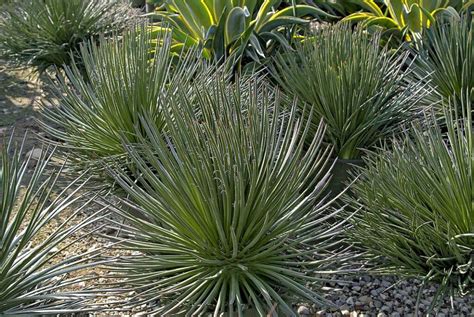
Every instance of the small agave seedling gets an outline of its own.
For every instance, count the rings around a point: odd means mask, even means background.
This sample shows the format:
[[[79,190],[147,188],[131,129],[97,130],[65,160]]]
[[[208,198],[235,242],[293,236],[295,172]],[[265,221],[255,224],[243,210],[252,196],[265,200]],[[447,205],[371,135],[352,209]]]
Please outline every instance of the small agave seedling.
[[[320,305],[328,305],[320,289],[326,271],[338,272],[351,255],[339,251],[343,223],[335,221],[330,225],[325,221],[333,215],[326,214],[326,204],[320,195],[329,177],[327,165],[330,149],[321,146],[325,125],[320,125],[309,147],[305,150],[305,137],[309,132],[308,122],[298,117],[296,106],[292,106],[289,112],[284,111],[278,95],[257,85],[258,78],[254,78],[243,85],[237,83],[231,86],[222,78],[216,77],[211,85],[194,83],[198,86],[196,99],[191,99],[183,92],[179,92],[168,103],[171,108],[164,112],[168,129],[164,134],[149,121],[145,126],[146,135],[137,146],[128,146],[131,159],[143,176],[136,181],[124,174],[113,173],[131,200],[124,200],[127,209],[116,210],[128,220],[123,229],[129,237],[123,246],[143,254],[120,259],[111,269],[125,277],[128,285],[133,285],[137,294],[130,301],[134,306],[148,305],[150,314],[162,315],[183,314],[190,316],[207,313],[245,316],[250,308],[260,316],[282,314],[296,316],[291,304],[303,300]]]
[[[87,275],[76,278],[67,278],[68,274],[94,265],[97,253],[78,254],[62,260],[61,252],[72,243],[67,241],[69,237],[97,219],[96,213],[76,224],[72,224],[77,214],[88,205],[84,204],[82,208],[75,211],[46,236],[44,236],[44,228],[82,197],[79,193],[86,180],[78,178],[56,195],[54,188],[61,171],[46,176],[45,172],[51,156],[45,148],[32,173],[27,177],[29,166],[36,160],[29,155],[24,159],[23,146],[14,149],[12,138],[3,149],[0,165],[0,315],[16,315],[21,314],[32,315],[70,313],[93,309],[89,301],[94,292],[85,290],[67,292],[62,288],[91,279]],[[30,180],[23,186],[29,176]]]

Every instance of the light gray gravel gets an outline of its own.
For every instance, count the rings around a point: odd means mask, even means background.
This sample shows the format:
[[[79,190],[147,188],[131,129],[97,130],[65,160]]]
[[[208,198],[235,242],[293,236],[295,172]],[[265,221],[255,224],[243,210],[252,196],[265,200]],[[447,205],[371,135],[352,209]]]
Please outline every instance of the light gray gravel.
[[[341,277],[338,279],[343,279],[351,283],[330,282],[325,289],[328,294],[327,298],[335,304],[337,308],[325,310],[317,307],[311,307],[303,305],[299,307],[298,311],[301,316],[315,317],[320,316],[332,317],[339,316],[349,316],[353,317],[360,316],[390,316],[394,317],[411,316],[415,316],[415,309],[417,296],[421,285],[421,280],[414,279],[406,280],[401,280],[396,277],[386,276],[361,276],[350,279]],[[447,297],[438,311],[431,316],[444,317],[455,317],[474,316],[474,296],[472,295],[462,298],[458,297],[453,299],[453,307],[451,307],[451,300]],[[420,309],[420,316],[425,316],[426,312],[436,291],[436,285],[432,284],[426,287],[423,291],[419,307]]]

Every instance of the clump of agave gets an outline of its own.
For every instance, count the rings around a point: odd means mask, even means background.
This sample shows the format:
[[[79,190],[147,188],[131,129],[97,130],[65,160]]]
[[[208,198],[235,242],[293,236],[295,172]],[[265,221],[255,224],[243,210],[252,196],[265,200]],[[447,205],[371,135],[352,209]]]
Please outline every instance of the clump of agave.
[[[0,19],[0,52],[11,60],[15,60],[20,64],[35,67],[38,71],[43,72],[51,66],[61,67],[76,62],[80,62],[79,49],[81,43],[92,40],[97,39],[100,34],[110,34],[115,31],[119,31],[126,27],[130,18],[130,10],[124,1],[118,0],[22,0],[4,6]]]
[[[424,282],[435,282],[440,285],[432,303],[431,310],[445,296],[468,295],[472,292],[474,285],[474,132],[472,117],[472,103],[468,95],[459,106],[455,101],[445,112],[446,120],[442,125],[430,119],[431,125],[414,123],[412,132],[394,142],[391,151],[385,150],[378,154],[368,156],[365,161],[366,165],[359,179],[352,187],[354,195],[346,198],[349,204],[360,211],[354,221],[354,229],[352,233],[354,240],[368,250],[370,257],[379,257],[381,272],[411,277],[423,277]],[[463,109],[459,112],[452,109]]]
[[[472,98],[474,95],[474,30],[472,18],[465,14],[456,18],[452,17],[442,19],[438,19],[435,25],[425,31],[421,40],[415,43],[416,48],[414,53],[418,55],[415,61],[416,66],[415,71],[416,76],[415,80],[421,80],[426,81],[431,91],[428,100],[429,104],[438,102],[438,108],[444,104],[439,102],[440,98],[446,100],[457,98],[458,100],[457,104],[461,106],[461,100],[467,91]],[[443,115],[443,106],[438,111],[439,115]]]
[[[385,138],[399,132],[399,126],[412,118],[418,111],[416,104],[423,92],[422,83],[408,83],[407,76],[411,70],[406,70],[408,54],[401,51],[393,52],[382,46],[379,32],[371,36],[361,28],[353,30],[346,23],[325,28],[307,36],[304,42],[297,49],[275,57],[273,72],[277,81],[289,95],[298,97],[300,109],[304,108],[306,103],[312,107],[310,131],[308,135],[310,141],[322,119],[327,126],[325,140],[335,148],[335,154],[341,159],[358,159],[363,154],[362,149],[369,149]]]
[[[298,299],[324,306],[328,305],[320,290],[320,283],[325,281],[324,272],[342,269],[351,256],[341,251],[343,223],[334,221],[332,226],[324,222],[332,217],[326,213],[326,204],[320,195],[329,178],[327,162],[331,151],[321,145],[325,125],[320,125],[309,145],[305,147],[310,128],[308,121],[298,117],[296,106],[282,107],[277,93],[268,90],[257,84],[258,78],[250,79],[244,84],[238,82],[230,86],[222,76],[215,76],[211,85],[194,82],[195,94],[193,98],[180,90],[163,103],[169,106],[164,111],[167,128],[164,132],[154,126],[153,121],[143,118],[145,132],[137,146],[128,146],[129,155],[142,176],[135,180],[122,173],[111,172],[129,196],[123,209],[114,208],[128,220],[123,229],[128,238],[122,245],[142,254],[123,258],[110,269],[127,278],[127,285],[132,285],[137,294],[129,301],[132,306],[148,305],[151,314],[167,315],[174,314],[195,315],[210,312],[217,316],[221,313],[244,316],[251,310],[260,315],[273,314],[297,315],[290,304]]]
[[[64,213],[83,197],[80,193],[85,182],[84,178],[78,179],[57,193],[56,183],[61,171],[46,174],[51,155],[45,147],[40,158],[24,157],[23,146],[15,147],[12,140],[3,148],[0,165],[0,314],[11,315],[23,314],[30,315],[70,313],[96,309],[90,301],[95,292],[88,290],[65,291],[64,287],[69,287],[91,278],[87,275],[69,279],[68,274],[94,265],[97,251],[63,258],[62,251],[75,242],[67,239],[97,219],[97,213],[78,222],[75,221],[77,215],[89,205],[86,200],[82,207],[72,212],[52,231],[48,231],[49,235],[45,237],[44,231],[51,221]],[[29,169],[36,164],[33,172]]]
[[[170,34],[161,34],[156,37],[152,36],[145,25],[138,25],[137,27],[127,31],[119,38],[103,39],[97,44],[92,42],[82,46],[81,59],[84,65],[84,72],[75,65],[65,68],[66,78],[60,78],[56,91],[57,102],[52,101],[54,107],[44,107],[45,128],[51,136],[60,141],[62,146],[72,150],[70,158],[83,166],[91,165],[100,166],[97,162],[119,157],[123,162],[127,162],[123,143],[137,143],[136,127],[141,125],[140,117],[145,117],[152,121],[157,130],[165,129],[165,121],[162,114],[163,106],[159,100],[168,93],[173,93],[177,86],[186,91],[186,82],[197,76],[207,76],[201,63],[195,62],[196,52],[191,52],[177,60],[169,53],[171,42]],[[160,44],[153,53],[151,51],[150,41],[156,41]]]

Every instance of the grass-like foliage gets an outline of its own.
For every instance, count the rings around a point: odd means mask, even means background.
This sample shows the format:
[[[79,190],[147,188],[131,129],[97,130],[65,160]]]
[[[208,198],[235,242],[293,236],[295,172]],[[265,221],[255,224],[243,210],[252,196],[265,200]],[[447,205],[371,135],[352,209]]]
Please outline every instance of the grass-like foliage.
[[[409,276],[424,277],[426,281],[432,281],[440,284],[432,305],[432,309],[444,295],[452,296],[456,294],[466,295],[472,292],[474,284],[474,135],[471,103],[466,99],[463,107],[464,113],[457,118],[447,111],[447,134],[442,133],[444,125],[434,124],[427,129],[415,124],[413,134],[394,142],[393,150],[368,157],[362,175],[352,188],[354,195],[352,201],[353,206],[362,208],[355,222],[354,239],[364,245],[371,255],[382,256],[382,272]]]
[[[43,154],[39,161],[30,157],[23,158],[22,147],[14,147],[11,140],[3,149],[0,166],[0,315],[28,314],[26,315],[68,313],[84,309],[93,293],[85,291],[61,292],[62,287],[87,280],[89,276],[83,276],[76,279],[67,278],[67,274],[93,265],[91,261],[96,255],[93,251],[88,254],[76,255],[66,258],[60,253],[73,241],[67,242],[67,238],[97,219],[94,215],[80,222],[73,220],[80,209],[75,211],[47,235],[43,232],[57,216],[61,214],[82,196],[78,194],[85,181],[78,179],[58,193],[55,184],[61,172],[55,172],[47,176],[45,172],[51,154]],[[38,164],[30,176],[28,168],[34,163]],[[72,220],[78,224],[71,224]],[[45,148],[43,153],[48,153]]]
[[[74,65],[65,69],[67,78],[62,78],[57,87],[57,97],[59,101],[56,107],[45,107],[46,130],[67,147],[74,149],[72,157],[84,162],[103,159],[123,155],[125,151],[122,144],[123,139],[129,143],[136,143],[136,125],[140,124],[140,116],[148,118],[159,131],[165,127],[159,100],[168,90],[181,89],[186,90],[186,83],[196,74],[198,63],[192,63],[193,51],[177,61],[170,54],[170,37],[166,34],[154,39],[144,25],[125,32],[121,38],[102,39],[99,44],[91,43],[82,47],[81,56],[85,69],[85,77],[79,68]],[[151,55],[149,44],[153,39],[162,44]]]
[[[320,126],[308,148],[304,151],[305,137],[309,132],[307,121],[298,118],[295,105],[288,113],[282,111],[278,95],[258,86],[256,78],[229,86],[225,79],[215,76],[212,84],[198,85],[193,99],[180,90],[169,103],[171,109],[165,111],[168,128],[164,135],[150,122],[145,126],[147,131],[139,147],[130,147],[130,155],[143,177],[135,181],[125,175],[114,175],[130,197],[127,211],[121,211],[130,224],[123,229],[130,236],[124,247],[140,251],[144,254],[121,259],[112,269],[126,276],[128,285],[134,285],[138,294],[130,302],[136,305],[149,304],[154,313],[161,315],[185,314],[189,316],[212,311],[215,317],[226,311],[232,315],[245,316],[247,307],[253,309],[260,315],[275,314],[275,309],[286,315],[296,315],[290,304],[297,298],[323,305],[326,303],[319,289],[311,289],[310,285],[318,282],[314,270],[324,271],[339,261],[344,262],[347,258],[337,252],[341,237],[341,222],[329,228],[324,221],[328,217],[320,194],[328,179],[327,165],[330,150],[320,147],[325,127]]]
[[[4,7],[0,20],[0,49],[2,54],[10,59],[16,59],[19,64],[33,66],[41,72],[53,65],[60,67],[71,64],[72,56],[76,56],[78,63],[79,49],[80,43],[95,38],[102,33],[109,33],[123,28],[129,18],[128,9],[121,0],[48,0],[41,1],[35,0],[23,0]]]
[[[335,151],[340,159],[353,159],[361,157],[361,149],[369,149],[382,139],[393,134],[399,125],[413,116],[419,89],[418,84],[406,85],[406,73],[403,69],[406,65],[406,54],[391,53],[380,45],[380,33],[371,36],[362,29],[353,30],[348,26],[343,24],[326,28],[307,38],[297,50],[280,56],[275,59],[275,77],[286,92],[299,98],[303,108],[305,102],[313,107],[311,122],[313,132],[317,129],[319,122],[323,119],[327,126],[326,140],[335,147]],[[309,133],[310,139],[315,134]]]
[[[430,102],[437,102],[441,99],[447,100],[453,98],[462,99],[464,92],[471,91],[471,97],[474,97],[474,30],[472,17],[465,15],[459,18],[452,18],[438,19],[437,23],[432,27],[425,31],[422,39],[417,45],[417,50],[414,52],[419,55],[416,61],[416,70],[417,80],[426,80],[433,91],[429,99]]]

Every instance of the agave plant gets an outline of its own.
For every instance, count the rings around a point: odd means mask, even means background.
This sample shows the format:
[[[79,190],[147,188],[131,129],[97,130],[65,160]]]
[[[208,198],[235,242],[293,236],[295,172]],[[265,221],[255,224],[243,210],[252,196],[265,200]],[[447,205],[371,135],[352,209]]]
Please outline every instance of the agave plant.
[[[150,314],[166,315],[183,313],[189,316],[213,312],[216,317],[222,312],[242,316],[252,309],[261,316],[279,311],[286,315],[295,316],[290,299],[299,298],[322,305],[327,304],[319,290],[310,286],[325,279],[314,275],[314,269],[322,274],[329,267],[337,271],[348,258],[338,252],[342,222],[332,227],[326,224],[325,204],[319,196],[329,177],[326,172],[329,149],[320,147],[325,126],[320,127],[308,149],[304,151],[304,137],[308,132],[307,122],[297,118],[296,106],[284,113],[277,95],[258,86],[253,78],[243,86],[238,83],[230,87],[220,76],[210,85],[198,85],[197,98],[191,99],[181,91],[174,97],[170,107],[179,107],[179,116],[173,116],[177,111],[167,110],[167,132],[163,134],[152,123],[146,125],[146,134],[138,145],[129,147],[129,154],[143,176],[136,181],[124,174],[114,174],[115,178],[124,188],[131,200],[124,202],[129,209],[117,210],[129,220],[123,229],[129,237],[123,246],[144,254],[121,259],[111,269],[127,277],[127,285],[134,285],[137,293],[130,303],[137,306],[148,304]],[[197,115],[195,107],[201,110]]]
[[[416,76],[415,80],[423,80],[427,81],[430,88],[433,92],[430,96],[429,100],[432,104],[442,99],[447,100],[455,98],[461,99],[465,92],[470,92],[471,97],[474,97],[474,29],[471,18],[466,15],[458,19],[439,20],[434,26],[425,32],[414,53],[418,55],[416,62]],[[461,104],[460,99],[457,104]]]
[[[382,256],[381,272],[413,277],[424,277],[425,282],[435,282],[440,285],[432,303],[431,310],[444,296],[467,295],[472,292],[474,285],[474,187],[473,179],[474,165],[474,137],[471,102],[467,97],[463,102],[463,106],[453,105],[454,108],[464,109],[463,115],[458,118],[454,117],[451,111],[446,111],[448,126],[446,135],[442,132],[444,128],[433,123],[428,129],[419,124],[414,124],[413,132],[395,141],[392,150],[366,157],[366,167],[352,189],[356,194],[347,200],[353,207],[362,209],[354,221],[353,238],[369,251],[369,256]]]
[[[316,6],[321,9],[331,14],[344,17],[357,12],[361,10],[365,10],[370,11],[371,7],[371,3],[366,1],[352,0],[297,0],[296,3],[301,4],[306,4]],[[383,2],[383,0],[376,0],[375,3]]]
[[[314,37],[304,42],[296,51],[277,56],[273,72],[278,83],[291,95],[296,95],[301,101],[299,106],[303,109],[307,102],[313,109],[310,120],[312,133],[308,134],[310,141],[317,130],[320,121],[324,120],[327,126],[326,141],[334,146],[336,155],[342,159],[360,159],[361,149],[369,149],[385,137],[390,136],[398,130],[398,126],[407,120],[411,120],[416,111],[416,102],[421,94],[421,85],[416,83],[407,84],[407,71],[402,70],[406,67],[407,53],[390,53],[380,45],[380,32],[371,37],[360,28],[352,32],[348,25],[337,25],[317,32]]]
[[[364,7],[368,11],[353,13],[345,18],[346,21],[363,21],[363,24],[368,27],[375,25],[401,32],[407,39],[419,39],[424,29],[429,28],[435,21],[437,16],[441,13],[446,13],[449,15],[457,15],[457,11],[466,10],[474,4],[473,0],[431,0],[427,1],[421,0],[385,0],[384,3],[387,8],[386,12],[383,11],[382,7],[373,0],[354,0],[350,2],[356,3]]]
[[[12,315],[25,314],[29,315],[69,313],[94,309],[90,302],[93,291],[84,290],[67,292],[62,288],[90,279],[86,274],[76,279],[68,278],[68,274],[94,265],[95,252],[64,258],[62,251],[72,243],[66,239],[99,218],[94,215],[74,224],[76,215],[89,205],[87,203],[75,211],[46,237],[43,230],[54,220],[83,196],[78,194],[85,183],[85,179],[78,179],[59,192],[55,194],[55,184],[61,172],[56,172],[47,177],[45,172],[50,158],[48,151],[44,148],[42,157],[37,161],[30,156],[23,159],[22,147],[14,147],[12,140],[3,148],[0,169],[0,315]],[[32,163],[37,163],[34,170],[30,176],[28,170]],[[30,181],[23,186],[29,177]]]
[[[175,61],[169,52],[170,46],[170,34],[162,34],[155,39],[148,31],[146,25],[141,25],[124,33],[122,38],[102,39],[99,44],[91,43],[82,47],[81,56],[85,70],[85,77],[81,69],[74,65],[65,68],[66,78],[61,78],[56,88],[58,103],[56,107],[43,107],[46,121],[45,128],[51,135],[63,142],[64,146],[74,149],[71,158],[84,163],[88,163],[124,155],[123,141],[133,143],[137,142],[136,133],[136,126],[140,124],[140,116],[147,117],[159,131],[166,126],[159,101],[162,95],[177,89],[187,90],[186,83],[198,74],[207,77],[203,67],[198,69],[201,64],[193,61],[197,55],[192,52]],[[152,55],[149,51],[149,42],[153,39],[162,43]]]
[[[277,11],[282,1],[278,0],[240,0],[236,1],[218,0],[195,1],[169,0],[164,2],[157,10],[155,16],[173,28],[174,49],[180,51],[185,47],[201,46],[204,57],[219,60],[232,55],[238,64],[245,58],[259,63],[262,58],[269,56],[279,46],[288,47],[293,42],[291,38],[293,33],[288,31],[288,27],[308,24],[309,20],[303,18],[308,16],[313,18],[323,16],[331,16],[318,8],[307,5],[294,5]],[[154,29],[161,30],[163,26],[160,22]]]
[[[42,72],[51,66],[60,67],[71,64],[73,55],[79,63],[79,44],[97,37],[103,33],[109,34],[114,31],[122,30],[130,17],[130,11],[125,4],[118,0],[46,0],[42,1],[32,0],[24,0],[4,8],[0,20],[0,52],[9,59],[16,59],[18,63],[35,67],[38,71]]]

